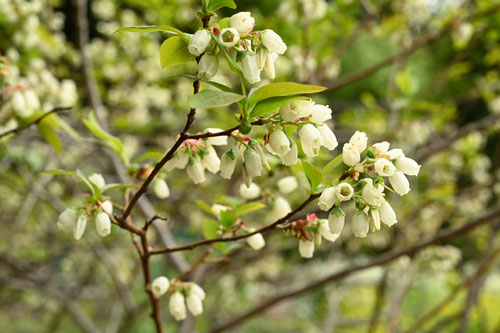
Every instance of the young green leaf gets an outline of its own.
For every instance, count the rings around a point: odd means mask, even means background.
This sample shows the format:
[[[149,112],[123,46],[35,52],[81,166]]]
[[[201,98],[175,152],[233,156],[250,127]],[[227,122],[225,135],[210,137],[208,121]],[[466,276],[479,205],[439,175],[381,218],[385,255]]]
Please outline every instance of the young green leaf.
[[[210,239],[218,237],[218,233],[219,227],[220,226],[219,222],[213,219],[209,218],[205,218],[203,221],[203,225],[202,229],[203,231],[203,235],[206,239]]]
[[[333,159],[322,168],[322,173],[325,174],[329,173],[330,172],[337,167],[342,164],[343,160],[342,158],[342,154],[339,155]]]
[[[136,188],[140,187],[137,185],[125,184],[115,183],[111,183],[104,186],[104,187],[100,189],[100,192],[103,193],[110,190],[128,188]]]
[[[287,103],[297,99],[306,99],[301,96],[282,96],[280,97],[272,97],[259,102],[258,102],[250,112],[249,117],[251,119],[256,117],[263,116],[278,110],[282,106]]]
[[[95,191],[94,187],[82,173],[78,170],[77,171],[77,172],[63,170],[57,169],[50,169],[52,170],[47,170],[40,173],[38,174],[43,175],[47,174],[62,175],[68,175],[73,176],[78,178],[88,187],[91,192],[93,197],[95,197]]]
[[[47,121],[47,117],[38,123],[38,127],[39,131],[43,137],[54,149],[57,153],[61,152],[63,147],[60,139],[56,133],[57,125],[55,126],[51,121]]]
[[[302,165],[305,174],[311,186],[311,192],[313,193],[321,182],[322,180],[322,173],[320,169],[307,162],[303,162]]]
[[[187,38],[189,37],[185,34],[185,33],[178,29],[177,28],[166,25],[152,25],[150,26],[139,26],[123,27],[115,31],[114,33],[125,32],[133,32],[144,33],[155,32],[159,31],[172,34],[181,36]]]
[[[261,87],[254,92],[248,100],[248,106],[251,108],[259,102],[266,99],[273,97],[284,96],[288,96],[302,94],[306,94],[317,93],[323,91],[327,89],[326,87],[317,86],[313,85],[302,84],[291,82],[282,82],[278,83],[272,83]]]
[[[164,68],[188,62],[194,59],[193,55],[189,53],[186,41],[179,37],[175,36],[168,39],[163,42],[160,48],[160,59],[161,67]]]
[[[221,8],[226,7],[233,9],[237,8],[236,7],[236,5],[234,1],[232,0],[210,0],[207,7],[208,12],[213,12]]]
[[[204,89],[197,94],[189,96],[189,106],[192,108],[208,108],[221,107],[229,105],[239,101],[245,97],[239,94],[231,93],[222,91],[218,91],[209,89]]]
[[[220,216],[220,220],[222,225],[226,230],[232,227],[234,223],[235,223],[237,219],[237,215],[231,210],[228,209],[228,210],[221,211]]]
[[[238,216],[251,212],[265,208],[266,206],[265,204],[258,202],[252,202],[243,205],[235,209],[235,214]]]
[[[197,200],[196,203],[199,207],[207,213],[217,217],[217,215],[215,213],[208,204],[203,201],[199,200]]]
[[[137,163],[139,163],[145,160],[151,159],[156,161],[161,159],[165,154],[164,152],[160,151],[147,151],[138,157],[132,162]]]

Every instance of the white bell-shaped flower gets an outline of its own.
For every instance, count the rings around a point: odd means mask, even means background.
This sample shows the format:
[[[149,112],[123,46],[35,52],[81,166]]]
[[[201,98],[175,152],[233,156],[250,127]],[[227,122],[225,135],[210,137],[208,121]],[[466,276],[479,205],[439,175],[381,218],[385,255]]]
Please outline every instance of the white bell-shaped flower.
[[[264,69],[263,67],[264,71],[269,78],[273,80],[275,77],[275,61],[277,60],[278,56],[278,54],[270,52],[270,53],[267,54]]]
[[[241,61],[241,67],[243,74],[243,75],[249,83],[253,84],[257,83],[261,81],[260,72],[257,61],[257,56],[255,55],[247,54]]]
[[[196,294],[202,301],[206,298],[206,294],[205,292],[200,286],[193,282],[191,282],[190,285],[190,292]]]
[[[98,213],[95,219],[96,228],[99,235],[103,237],[108,236],[111,232],[111,222],[109,217],[105,212],[101,212],[99,213]]]
[[[94,184],[97,188],[102,189],[106,184],[103,176],[99,173],[95,173],[88,177],[88,179],[89,181]]]
[[[313,105],[310,100],[306,100],[298,99],[300,100],[295,100],[284,105],[280,109],[280,115],[283,120],[292,122],[300,118],[307,116],[311,114]]]
[[[208,170],[214,174],[215,174],[220,170],[220,166],[221,162],[215,150],[212,146],[211,146],[207,148],[208,152],[208,154],[204,155],[202,161],[202,165]]]
[[[186,308],[183,294],[181,292],[177,291],[170,296],[169,307],[169,311],[174,318],[174,319],[178,321],[183,320],[186,318]]]
[[[263,168],[261,159],[259,155],[254,149],[249,148],[245,151],[244,158],[244,165],[249,177],[254,178],[252,177],[260,176],[262,172],[262,168]]]
[[[345,222],[345,215],[341,210],[339,211],[335,209],[330,214],[328,220],[330,230],[333,234],[340,235],[343,229]]]
[[[351,199],[354,193],[354,191],[353,187],[349,184],[345,182],[338,184],[335,188],[336,196],[339,201],[344,202],[342,201],[347,201]]]
[[[74,225],[73,231],[73,235],[75,239],[75,240],[79,240],[81,238],[85,231],[86,227],[87,219],[85,215],[80,215]]]
[[[299,242],[299,252],[301,257],[306,258],[312,258],[314,253],[314,242],[312,241],[304,240],[300,239]]]
[[[218,68],[218,61],[217,56],[213,56],[208,54],[204,54],[201,58],[198,64],[198,68],[197,73],[198,73],[198,77],[202,79],[202,80],[209,81],[216,75]]]
[[[239,190],[240,195],[245,199],[250,200],[257,199],[260,195],[260,188],[257,184],[253,183],[252,182],[248,188],[245,184],[241,184]]]
[[[232,149],[230,150],[225,152],[222,157],[221,160],[220,169],[221,173],[221,177],[225,179],[231,179],[232,175],[234,172],[237,160],[237,156]]]
[[[76,214],[73,209],[67,208],[59,215],[58,219],[57,224],[58,229],[66,233],[71,231],[73,228],[76,221]]]
[[[197,316],[201,314],[203,311],[203,306],[202,301],[196,293],[188,292],[187,298],[186,299],[186,303],[189,310],[193,315],[193,316]]]
[[[305,124],[299,131],[299,135],[304,153],[310,157],[314,157],[318,155],[320,148],[322,144],[322,138],[321,134],[315,126],[311,124]]]
[[[235,45],[239,42],[240,38],[239,33],[235,28],[225,28],[220,31],[219,39],[222,44],[226,47],[229,48]]]
[[[288,166],[292,166],[296,164],[298,161],[298,148],[296,143],[292,140],[290,142],[290,149],[288,153],[281,156],[280,157],[284,165]]]
[[[317,123],[322,123],[332,118],[332,111],[329,106],[318,104],[316,104],[312,106],[311,111],[311,115],[309,119],[309,121]]]
[[[287,136],[284,132],[280,130],[277,130],[272,132],[269,136],[269,143],[272,149],[280,156],[284,154],[287,154],[290,150],[290,142]]]
[[[330,210],[337,200],[335,188],[331,187],[329,187],[324,190],[320,196],[319,199],[318,205],[321,210],[326,211]]]
[[[372,147],[378,155],[379,154],[385,154],[388,152],[390,145],[391,144],[387,141],[383,141],[383,142],[376,143],[372,145]]]
[[[358,163],[360,162],[360,154],[359,152],[353,144],[345,143],[343,147],[342,157],[345,164],[349,166],[354,166]]]
[[[379,158],[374,164],[375,171],[381,176],[384,177],[392,176],[396,170],[396,168],[393,163],[388,160],[384,158]]]
[[[395,192],[402,196],[406,195],[410,190],[410,186],[408,180],[402,171],[396,171],[393,175],[388,178]]]
[[[280,36],[272,30],[268,29],[265,29],[261,34],[261,40],[263,45],[271,52],[282,54],[287,50],[287,47]]]
[[[289,176],[281,179],[277,182],[278,188],[280,192],[286,194],[291,192],[297,189],[298,188],[298,184],[297,180],[295,176]]]
[[[381,185],[374,186],[373,183],[372,179],[366,178],[368,179],[364,179],[365,184],[366,183],[361,192],[362,199],[367,203],[370,205],[378,207],[382,205],[385,201],[383,190],[385,188]]]
[[[240,35],[245,36],[243,35],[248,35],[252,30],[255,24],[255,19],[252,17],[250,12],[240,12],[231,16],[228,23],[229,27],[234,28],[238,31]]]
[[[152,283],[151,286],[151,290],[154,294],[155,296],[159,297],[163,295],[168,291],[170,284],[168,278],[164,276],[159,276],[161,277],[157,277]]]
[[[373,228],[376,230],[380,230],[380,221],[381,223],[380,217],[380,213],[378,209],[370,209],[370,212],[371,220],[373,223]]]
[[[211,40],[211,36],[208,30],[204,29],[201,29],[194,33],[192,37],[190,39],[188,47],[188,51],[192,54],[197,57],[203,53],[204,53],[207,48],[209,45]]]
[[[189,162],[186,170],[189,177],[195,184],[201,183],[205,181],[205,176],[204,169],[202,165],[202,164],[198,158],[197,159],[191,158]]]
[[[106,212],[109,215],[113,216],[113,205],[111,201],[107,200],[101,203],[101,207],[105,213]]]
[[[261,233],[258,233],[246,238],[246,241],[249,246],[253,249],[255,250],[259,250],[263,248],[265,245],[265,241],[262,234]]]
[[[155,180],[153,188],[155,194],[158,198],[163,199],[168,198],[170,195],[170,190],[165,180],[161,179],[156,179],[158,180]]]
[[[379,208],[380,212],[380,218],[383,223],[390,227],[395,224],[397,223],[397,219],[396,214],[394,210],[388,202],[387,201]]]
[[[402,171],[404,174],[412,176],[417,176],[420,170],[420,165],[414,160],[410,158],[403,156],[401,156],[396,159],[395,164],[398,170]]]
[[[357,211],[354,215],[352,219],[352,229],[355,237],[359,237],[362,238],[367,237],[367,235],[369,231],[369,219],[366,214],[362,211]]]
[[[332,130],[325,124],[322,124],[317,126],[317,128],[321,135],[322,139],[322,145],[329,150],[333,150],[338,146],[338,142],[336,137]]]
[[[354,146],[359,153],[361,153],[366,149],[367,145],[367,137],[366,133],[358,131],[357,130],[351,138],[350,137],[349,144],[355,145]]]
[[[339,234],[332,233],[329,226],[329,221],[326,219],[321,219],[318,221],[319,225],[319,226],[318,230],[321,236],[327,240],[331,242],[335,242],[338,238]]]

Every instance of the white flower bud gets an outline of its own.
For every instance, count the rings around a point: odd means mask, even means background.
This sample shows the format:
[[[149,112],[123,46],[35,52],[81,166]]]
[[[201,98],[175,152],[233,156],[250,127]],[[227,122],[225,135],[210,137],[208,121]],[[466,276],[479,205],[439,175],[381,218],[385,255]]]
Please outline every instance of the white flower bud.
[[[352,229],[355,237],[359,237],[362,238],[367,237],[367,233],[369,232],[369,220],[367,216],[364,212],[360,211],[357,211],[353,217],[352,222]]]
[[[229,48],[235,45],[239,42],[240,38],[239,33],[235,28],[226,28],[221,30],[219,37],[220,42],[226,47]]]
[[[248,188],[245,184],[241,184],[239,190],[240,196],[244,198],[245,199],[250,200],[258,198],[260,195],[260,188],[257,184],[253,183],[252,182]]]
[[[180,292],[176,291],[170,297],[169,306],[169,310],[174,319],[178,321],[183,320],[186,318],[186,307],[184,301],[184,297]]]
[[[211,207],[211,209],[217,217],[217,218],[221,219],[220,218],[222,212],[230,209],[229,207],[224,205],[218,204],[213,204]]]
[[[376,143],[372,145],[372,147],[378,155],[379,154],[385,154],[387,153],[390,146],[390,143],[386,141],[384,141],[382,142]]]
[[[401,156],[396,159],[395,164],[398,169],[407,175],[413,176],[417,176],[420,170],[420,165],[414,160],[410,158],[403,156]]]
[[[343,151],[342,155],[343,161],[346,165],[350,166],[354,166],[358,163],[360,162],[360,154],[353,144],[345,143],[343,147]]]
[[[206,49],[210,43],[211,39],[211,36],[209,32],[205,29],[201,29],[194,33],[189,42],[188,49],[188,51],[192,54],[197,57],[203,53],[204,53]]]
[[[402,171],[396,171],[393,175],[388,178],[395,192],[402,196],[406,195],[410,190],[410,186],[408,180]]]
[[[392,149],[388,151],[387,150],[387,155],[389,156],[391,160],[393,160],[401,156],[404,156],[403,150],[398,148],[396,149]]]
[[[285,193],[286,194],[291,192],[297,189],[298,185],[296,177],[292,176],[288,176],[281,179],[277,182],[278,188],[281,193]]]
[[[276,130],[271,133],[269,137],[269,143],[272,149],[280,156],[289,152],[290,150],[290,142],[287,136],[284,132],[280,130]]]
[[[397,223],[396,213],[395,212],[388,202],[387,201],[379,208],[380,210],[380,218],[383,223],[390,227],[391,226]]]
[[[215,150],[211,145],[207,150],[208,150],[208,154],[204,155],[202,161],[202,165],[207,169],[214,174],[215,174],[220,170],[220,166],[221,162]]]
[[[379,158],[374,164],[375,171],[381,176],[384,177],[392,176],[396,170],[396,168],[393,163],[388,160],[384,158]]]
[[[191,282],[190,285],[190,292],[196,294],[202,301],[206,298],[206,294],[202,288],[200,286],[193,282]]]
[[[76,220],[76,216],[75,212],[71,209],[67,208],[60,214],[58,218],[57,225],[58,229],[66,233],[71,231],[73,228]]]
[[[320,133],[314,125],[310,124],[305,124],[299,131],[299,135],[304,153],[310,157],[314,157],[318,155],[320,148],[322,144],[322,138]]]
[[[158,198],[163,199],[168,198],[170,195],[170,190],[165,180],[161,179],[157,179],[154,184],[154,185],[153,189],[155,194]]]
[[[167,277],[162,276],[157,278],[152,282],[151,289],[152,291],[155,296],[159,297],[165,294],[168,290],[170,285],[169,281]]]
[[[40,102],[37,96],[33,90],[26,90],[25,92],[24,90],[24,95],[26,103],[26,107],[31,110],[34,111],[38,111],[40,108]]]
[[[262,234],[261,233],[257,233],[247,238],[246,239],[247,244],[253,249],[255,250],[259,250],[263,248],[265,245],[265,241]]]
[[[260,176],[262,171],[262,162],[258,153],[253,149],[248,148],[245,152],[244,155],[244,166],[247,172],[249,177],[254,178],[252,177]]]
[[[363,181],[367,184],[363,187],[361,194],[363,200],[370,205],[378,207],[382,205],[385,202],[383,190],[383,186],[379,184],[376,188],[373,184],[373,183],[372,179],[366,179]]]
[[[79,240],[82,236],[85,231],[87,220],[87,219],[84,215],[80,215],[77,220],[75,224],[74,223],[73,234],[75,240]]]
[[[238,31],[240,35],[246,35],[250,33],[253,28],[255,24],[255,19],[252,17],[250,12],[240,12],[231,16],[228,23],[229,27],[234,28]]]
[[[329,226],[329,221],[325,219],[322,219],[318,221],[319,225],[318,229],[321,236],[327,240],[331,242],[335,242],[338,238],[339,234],[332,233]]]
[[[332,111],[329,106],[327,106],[319,104],[316,104],[312,106],[311,111],[311,116],[309,120],[309,121],[317,123],[322,123],[332,118]]]
[[[299,242],[299,252],[301,257],[305,258],[309,258],[313,257],[314,249],[314,242],[312,241],[304,240],[300,239]]]
[[[13,109],[17,116],[25,118],[31,116],[32,114],[32,109],[28,108],[26,104],[27,104],[24,96],[22,92],[18,91],[14,92],[11,98],[10,103]]]
[[[309,100],[295,100],[284,105],[280,109],[280,115],[283,120],[292,122],[300,118],[311,114],[312,107],[313,103]]]
[[[268,53],[266,59],[265,63],[264,70],[266,74],[270,79],[274,79],[275,77],[275,64],[274,64],[278,57],[278,54],[274,53]]]
[[[97,173],[95,173],[88,177],[88,179],[89,181],[94,184],[97,188],[102,189],[105,185],[106,184],[104,178],[101,174]]]
[[[355,145],[354,146],[359,153],[361,153],[366,149],[367,145],[367,138],[366,133],[358,131],[356,131],[352,137],[350,139],[349,144]]]
[[[232,175],[234,172],[237,160],[237,156],[232,149],[230,150],[225,152],[222,157],[221,160],[220,169],[221,173],[221,177],[225,179],[231,179]]]
[[[380,214],[378,209],[370,209],[370,215],[373,222],[373,225],[375,230],[380,230]]]
[[[108,236],[111,232],[111,222],[109,217],[105,212],[101,212],[99,213],[98,213],[95,219],[96,228],[99,235],[103,237]]]
[[[222,146],[227,145],[227,136],[224,136],[220,135],[222,136],[212,137],[206,138],[206,142],[210,145],[217,146]],[[208,128],[203,132],[214,133],[218,133],[223,132],[223,130],[218,128]]]
[[[282,197],[278,197],[274,202],[274,206],[273,206],[271,214],[272,220],[277,220],[283,218],[289,214],[292,210],[290,205],[287,200]]]
[[[317,126],[317,128],[321,135],[322,139],[322,145],[329,150],[333,150],[338,146],[338,142],[336,137],[332,130],[325,124],[322,124]]]
[[[345,222],[345,216],[343,215],[338,215],[333,212],[329,215],[328,221],[330,230],[333,234],[340,235],[343,229]]]
[[[253,84],[257,83],[261,81],[260,74],[260,70],[258,66],[257,60],[257,56],[248,54],[248,55],[244,56],[242,60],[241,61],[241,68],[244,76],[249,83]]]
[[[198,77],[205,81],[209,81],[213,78],[212,77],[216,75],[218,67],[218,61],[217,56],[213,56],[208,54],[204,54],[201,58],[198,64],[198,68],[197,73],[198,73]]]
[[[284,165],[288,166],[292,166],[296,164],[298,161],[298,148],[296,144],[292,139],[291,141],[290,150],[288,153],[281,156],[280,157]]]
[[[326,211],[330,210],[337,200],[335,188],[331,187],[329,187],[324,190],[319,198],[319,200],[318,205],[321,210]]]
[[[287,46],[286,45],[278,34],[276,34],[273,30],[267,29],[261,33],[261,40],[263,45],[271,52],[282,54],[287,50]]]
[[[201,300],[196,293],[188,293],[188,295],[186,299],[187,306],[189,310],[193,315],[193,316],[197,316],[201,314],[203,311],[203,305]]]
[[[189,177],[195,184],[201,183],[205,181],[205,176],[204,169],[199,159],[194,159],[192,158],[189,163],[186,170]]]
[[[110,215],[114,214],[113,213],[113,205],[111,201],[107,200],[101,203],[101,207],[103,210],[105,212]]]
[[[350,184],[344,182],[339,184],[335,187],[335,191],[337,199],[342,202],[347,201],[351,199],[354,193],[354,190]]]

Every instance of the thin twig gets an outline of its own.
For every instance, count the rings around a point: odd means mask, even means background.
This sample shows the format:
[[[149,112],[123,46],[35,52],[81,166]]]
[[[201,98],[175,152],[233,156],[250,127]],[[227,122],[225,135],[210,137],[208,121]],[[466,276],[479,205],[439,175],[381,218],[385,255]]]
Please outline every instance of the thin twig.
[[[181,246],[171,248],[155,249],[151,251],[151,255],[187,250],[191,250],[199,246],[203,245],[207,245],[218,242],[228,242],[235,241],[246,238],[258,233],[264,233],[274,229],[279,225],[285,222],[289,219],[294,215],[299,212],[303,209],[312,201],[321,195],[316,193],[310,195],[306,200],[291,212],[284,217],[266,226],[256,230],[250,233],[242,234],[237,236],[231,237],[224,237],[224,236],[216,238],[202,240],[194,242]]]
[[[52,114],[63,112],[67,111],[71,109],[71,107],[56,107],[51,110],[41,115],[34,120],[28,123],[22,125],[18,127],[7,131],[0,134],[0,138],[1,138],[10,134],[16,134],[25,130],[34,125],[36,125],[40,123],[43,119]]]

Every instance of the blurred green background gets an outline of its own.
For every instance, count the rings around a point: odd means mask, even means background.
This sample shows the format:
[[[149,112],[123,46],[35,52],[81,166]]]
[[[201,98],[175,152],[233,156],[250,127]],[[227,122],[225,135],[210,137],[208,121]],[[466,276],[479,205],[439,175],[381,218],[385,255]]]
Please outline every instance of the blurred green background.
[[[356,129],[367,132],[370,144],[386,139],[422,164],[421,173],[411,181],[412,192],[405,197],[389,196],[400,223],[362,239],[354,238],[348,226],[338,242],[321,246],[310,261],[299,258],[296,240],[277,231],[270,234],[265,249],[255,253],[239,242],[217,246],[207,261],[192,277],[208,292],[203,315],[176,324],[167,311],[167,301],[161,303],[166,332],[207,332],[278,293],[291,291],[333,273],[370,260],[391,251],[403,249],[442,230],[459,227],[499,207],[500,166],[500,2],[491,0],[332,0],[238,1],[236,10],[222,9],[218,17],[230,16],[238,11],[250,11],[256,20],[256,29],[271,28],[281,35],[289,50],[276,62],[277,81],[292,81],[326,86],[332,88],[314,98],[318,103],[327,104],[334,110],[331,124],[342,146]],[[0,133],[13,126],[7,100],[17,85],[33,88],[45,111],[55,106],[74,106],[69,112],[58,114],[62,121],[46,125],[49,129],[32,128],[0,141],[0,331],[9,332],[154,332],[139,263],[128,235],[116,227],[111,236],[101,240],[91,227],[79,242],[55,229],[57,216],[65,207],[80,203],[85,189],[75,179],[37,175],[43,170],[55,168],[103,173],[108,183],[121,181],[109,158],[81,122],[89,114],[92,96],[86,87],[81,46],[82,21],[76,17],[84,4],[88,12],[88,53],[110,131],[124,142],[127,154],[138,167],[155,159],[136,160],[147,151],[165,152],[184,125],[192,82],[184,78],[168,78],[177,73],[196,73],[195,63],[161,70],[159,60],[159,46],[166,36],[159,34],[112,33],[122,26],[167,24],[192,33],[200,26],[194,15],[200,6],[199,1],[79,0],[0,0]],[[494,256],[500,245],[497,235],[500,224],[497,215],[481,227],[382,265],[361,271],[282,302],[240,324],[233,332],[407,332],[444,299],[443,306],[417,328],[417,332],[494,332],[500,330],[500,267]],[[195,187],[181,169],[166,175],[172,194],[168,201],[149,196],[155,211],[170,218],[165,226],[181,244],[202,238],[205,213],[195,204],[198,199],[209,204],[239,202],[240,173],[227,182],[214,175]],[[228,128],[237,124],[231,109],[200,110],[191,133],[210,127]],[[181,253],[182,258],[154,257],[152,274],[175,277],[182,264],[194,262],[202,249]],[[274,171],[256,182],[265,193],[275,193],[277,180],[294,174],[302,185],[307,183],[299,168],[288,168],[271,159]],[[237,87],[237,78],[222,67],[215,80]],[[339,147],[333,153],[324,151],[312,162],[320,168],[341,152]],[[248,223],[256,227],[265,225],[268,209],[250,215]],[[307,194],[302,188],[286,196],[293,207],[299,204]],[[143,218],[139,209],[134,216],[142,224]],[[489,259],[488,268],[474,274]],[[152,242],[161,245],[161,236]]]

